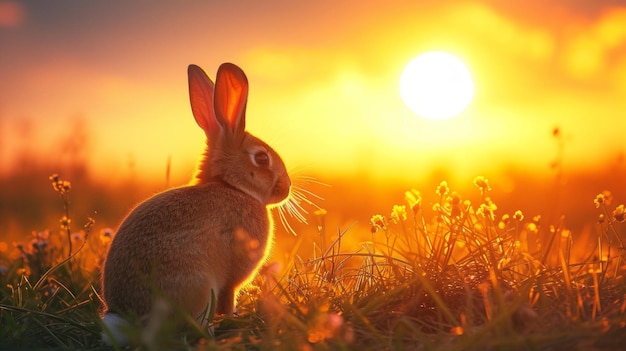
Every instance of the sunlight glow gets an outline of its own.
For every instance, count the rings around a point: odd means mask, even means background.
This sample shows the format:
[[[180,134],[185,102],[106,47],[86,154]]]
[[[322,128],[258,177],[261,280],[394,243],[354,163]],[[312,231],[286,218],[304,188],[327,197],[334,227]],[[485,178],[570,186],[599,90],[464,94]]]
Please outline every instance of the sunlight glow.
[[[405,67],[400,79],[400,93],[406,105],[413,111],[424,118],[437,120],[450,118],[462,112],[469,104],[473,96],[474,86],[468,69],[457,57],[443,52],[429,52],[415,58]]]

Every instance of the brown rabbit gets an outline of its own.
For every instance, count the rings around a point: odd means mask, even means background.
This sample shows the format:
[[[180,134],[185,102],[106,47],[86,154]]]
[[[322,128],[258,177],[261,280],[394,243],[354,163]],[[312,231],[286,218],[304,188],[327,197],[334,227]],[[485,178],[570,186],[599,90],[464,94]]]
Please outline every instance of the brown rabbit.
[[[225,62],[218,68],[215,85],[200,67],[193,65],[188,66],[189,89],[191,106],[196,122],[206,132],[207,146],[192,185],[167,190],[148,199],[134,208],[121,224],[115,236],[105,261],[102,284],[104,300],[106,304],[104,322],[119,343],[120,315],[146,316],[152,309],[155,290],[167,296],[192,316],[198,318],[210,304],[212,290],[216,298],[216,313],[232,314],[238,290],[251,280],[266,257],[272,238],[272,221],[267,206],[279,203],[287,198],[290,192],[291,182],[283,162],[277,153],[265,143],[245,131],[245,114],[248,90],[247,78],[241,68]]]

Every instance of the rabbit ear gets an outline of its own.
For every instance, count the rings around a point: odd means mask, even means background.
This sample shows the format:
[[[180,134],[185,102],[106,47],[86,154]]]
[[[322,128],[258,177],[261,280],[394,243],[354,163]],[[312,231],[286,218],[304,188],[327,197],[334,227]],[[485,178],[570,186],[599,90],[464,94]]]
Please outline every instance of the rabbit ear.
[[[207,135],[218,132],[219,128],[215,115],[213,104],[214,88],[214,84],[201,68],[192,64],[188,68],[189,93],[192,112],[197,123],[205,132]]]
[[[235,137],[243,135],[245,128],[245,114],[248,92],[248,81],[243,71],[236,65],[229,63],[224,63],[219,67],[216,79],[214,101],[214,106],[217,122],[221,124],[227,122],[230,129]]]

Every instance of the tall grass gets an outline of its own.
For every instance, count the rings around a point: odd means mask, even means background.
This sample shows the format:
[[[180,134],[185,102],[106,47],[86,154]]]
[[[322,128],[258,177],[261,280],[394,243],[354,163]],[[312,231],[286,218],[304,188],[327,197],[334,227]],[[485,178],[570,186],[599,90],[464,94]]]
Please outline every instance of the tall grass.
[[[208,310],[206,325],[200,325],[187,316],[190,328],[183,336],[173,328],[164,314],[153,313],[146,322],[135,325],[129,333],[136,344],[131,349],[268,350],[516,350],[622,349],[626,343],[626,300],[624,236],[621,226],[626,216],[623,205],[613,206],[610,192],[601,193],[594,199],[598,212],[597,237],[582,249],[576,245],[575,235],[558,223],[543,223],[541,216],[521,213],[498,214],[497,205],[490,197],[491,188],[487,179],[478,176],[474,181],[477,191],[474,202],[465,199],[442,182],[435,190],[436,202],[427,206],[418,190],[407,191],[401,204],[395,205],[388,214],[373,214],[369,238],[354,249],[346,249],[344,243],[354,234],[354,228],[332,230],[325,225],[325,210],[315,211],[317,238],[306,257],[293,252],[283,268],[276,263],[267,264],[253,283],[240,295],[237,316],[216,316]],[[46,232],[34,233],[30,242],[0,251],[0,348],[106,349],[100,341],[98,271],[112,234],[110,230],[92,234],[93,219],[78,231],[73,230],[69,202],[70,185],[57,177],[52,179],[54,188],[64,201],[59,233]],[[172,311],[165,299],[162,311]]]

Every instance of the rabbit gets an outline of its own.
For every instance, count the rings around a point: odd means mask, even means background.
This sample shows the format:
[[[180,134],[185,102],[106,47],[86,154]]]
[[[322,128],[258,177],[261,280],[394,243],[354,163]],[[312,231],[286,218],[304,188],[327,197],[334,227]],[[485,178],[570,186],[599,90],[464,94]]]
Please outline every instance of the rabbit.
[[[192,112],[197,123],[206,133],[207,146],[191,185],[166,190],[137,205],[121,223],[105,259],[102,277],[104,308],[103,322],[115,340],[123,340],[120,331],[126,323],[121,316],[145,316],[149,314],[155,301],[155,290],[169,298],[176,305],[195,318],[199,318],[212,302],[212,291],[216,302],[215,311],[219,314],[232,314],[239,289],[249,282],[266,259],[273,239],[273,223],[269,210],[287,199],[291,190],[291,181],[281,157],[264,142],[245,131],[245,116],[249,82],[243,71],[234,64],[224,63],[219,67],[214,84],[200,67],[193,65],[188,66],[189,93]],[[110,338],[104,333],[105,342],[111,344]]]

